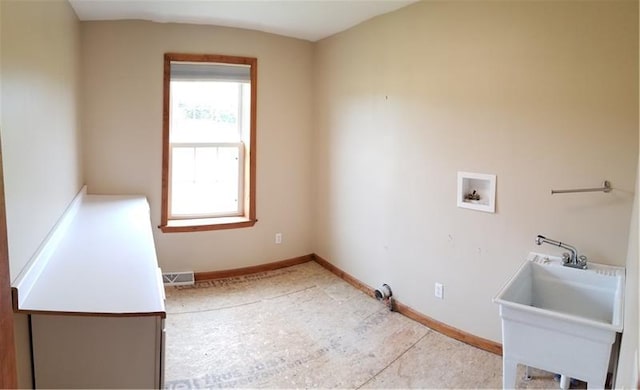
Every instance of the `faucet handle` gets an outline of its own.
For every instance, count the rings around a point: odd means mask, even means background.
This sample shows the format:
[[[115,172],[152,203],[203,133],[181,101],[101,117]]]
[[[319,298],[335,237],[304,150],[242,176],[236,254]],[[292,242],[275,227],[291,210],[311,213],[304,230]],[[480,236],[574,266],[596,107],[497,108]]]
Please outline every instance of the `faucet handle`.
[[[567,264],[568,263],[571,261],[571,254],[567,252],[564,252],[562,255],[562,260],[563,264]]]
[[[582,269],[587,269],[588,267],[587,262],[587,258],[585,255],[581,255],[578,259],[579,259],[577,263],[578,267]]]

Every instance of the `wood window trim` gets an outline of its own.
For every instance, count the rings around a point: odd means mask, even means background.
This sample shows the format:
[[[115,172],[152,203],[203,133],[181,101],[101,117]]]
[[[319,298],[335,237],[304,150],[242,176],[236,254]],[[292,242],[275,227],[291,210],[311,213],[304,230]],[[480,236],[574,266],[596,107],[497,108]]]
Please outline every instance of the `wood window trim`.
[[[256,123],[257,113],[257,58],[234,56],[207,54],[164,53],[163,91],[163,129],[162,140],[163,144],[162,171],[161,223],[159,227],[163,233],[204,231],[242,228],[254,226],[257,221],[256,214]],[[223,63],[246,65],[250,65],[251,98],[250,119],[250,131],[248,147],[245,158],[245,183],[244,214],[238,217],[201,218],[177,220],[169,220],[168,215],[169,170],[170,138],[170,97],[171,61]]]
[[[242,217],[218,217],[214,218],[201,218],[177,220],[169,220],[167,225],[161,225],[160,228],[164,233],[181,232],[187,232],[232,229],[250,227],[254,226],[257,221]]]

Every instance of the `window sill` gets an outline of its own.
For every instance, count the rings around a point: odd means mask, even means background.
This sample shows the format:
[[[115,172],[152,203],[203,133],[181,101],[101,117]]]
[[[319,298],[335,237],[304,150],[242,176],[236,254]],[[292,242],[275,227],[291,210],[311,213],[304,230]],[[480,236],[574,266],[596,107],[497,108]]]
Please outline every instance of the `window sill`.
[[[222,217],[218,218],[205,218],[176,220],[169,220],[166,225],[160,225],[159,227],[164,233],[187,232],[192,232],[216,230],[231,229],[251,227],[254,226],[257,221],[244,217]]]

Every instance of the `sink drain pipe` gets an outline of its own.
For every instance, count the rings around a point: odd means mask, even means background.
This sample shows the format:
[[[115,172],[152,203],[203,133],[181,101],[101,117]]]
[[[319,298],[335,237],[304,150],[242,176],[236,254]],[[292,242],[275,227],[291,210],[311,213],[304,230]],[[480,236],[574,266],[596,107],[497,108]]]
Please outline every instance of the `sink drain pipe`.
[[[382,284],[382,286],[381,286],[375,290],[375,296],[377,300],[382,301],[383,301],[390,311],[394,311],[394,304],[392,296],[392,292],[390,286],[386,284]]]

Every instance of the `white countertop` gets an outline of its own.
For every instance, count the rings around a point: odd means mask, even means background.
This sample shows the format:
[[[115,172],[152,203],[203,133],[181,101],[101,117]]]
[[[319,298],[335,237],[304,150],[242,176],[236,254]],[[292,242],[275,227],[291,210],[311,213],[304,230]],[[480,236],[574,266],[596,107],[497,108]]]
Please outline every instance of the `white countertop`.
[[[19,299],[18,310],[28,312],[46,312],[109,315],[154,315],[165,316],[164,291],[161,283],[151,228],[148,203],[143,196],[84,195],[78,208],[61,238],[32,283],[21,291],[18,285],[18,294],[28,294]]]

